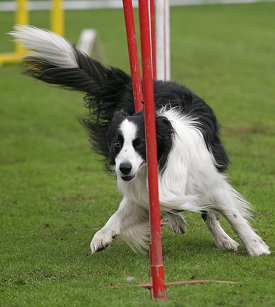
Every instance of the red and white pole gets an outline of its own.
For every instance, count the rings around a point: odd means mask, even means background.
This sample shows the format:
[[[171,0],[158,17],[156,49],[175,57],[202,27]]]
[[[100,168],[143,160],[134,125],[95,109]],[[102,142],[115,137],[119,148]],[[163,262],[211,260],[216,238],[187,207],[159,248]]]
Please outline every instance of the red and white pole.
[[[156,50],[155,46],[156,42],[155,37],[155,15],[154,0],[139,0],[139,14],[141,45],[143,82],[143,95],[139,67],[135,28],[134,17],[133,13],[132,0],[123,0],[124,14],[126,28],[128,48],[131,71],[135,107],[136,113],[142,109],[142,95],[144,102],[144,112],[145,122],[148,178],[150,209],[150,264],[152,283],[152,297],[163,300],[166,300],[166,292],[164,280],[164,269],[162,255],[161,232],[158,181],[158,165],[157,154],[156,127],[153,78],[156,79]]]
[[[166,293],[164,279],[164,269],[162,255],[161,233],[159,200],[158,183],[158,166],[157,153],[156,130],[154,95],[152,61],[150,29],[150,24],[148,0],[139,0],[139,10],[140,28],[141,42],[142,64],[143,78],[144,112],[145,120],[146,142],[148,173],[149,196],[150,206],[150,228],[151,232],[150,257],[150,262],[152,282],[152,296],[157,299],[166,300]]]
[[[154,98],[154,91],[153,78],[155,79],[155,72],[157,72],[157,79],[166,80],[170,79],[169,21],[169,0],[156,0],[157,7],[155,13],[154,4],[154,0],[139,0],[139,12],[141,43],[142,61],[143,83],[144,111],[145,120],[148,178],[150,209],[150,264],[152,283],[136,285],[143,287],[152,289],[152,297],[157,299],[166,300],[166,288],[164,278],[164,268],[162,256],[160,214],[158,184],[158,166],[157,153],[156,130],[156,122]],[[132,0],[123,0],[128,45],[134,95],[136,112],[140,111],[143,106],[138,104],[142,102],[142,86],[140,76],[133,11],[132,4]],[[197,280],[188,281],[170,282],[166,284],[167,285],[197,284],[213,282],[218,283],[233,283],[225,281]],[[156,15],[156,40],[155,37],[154,22],[151,21]],[[157,66],[153,72],[153,67],[157,61]],[[154,45],[156,41],[156,53],[154,50]],[[149,3],[150,5],[150,15],[149,12]],[[161,16],[158,15],[161,10]]]

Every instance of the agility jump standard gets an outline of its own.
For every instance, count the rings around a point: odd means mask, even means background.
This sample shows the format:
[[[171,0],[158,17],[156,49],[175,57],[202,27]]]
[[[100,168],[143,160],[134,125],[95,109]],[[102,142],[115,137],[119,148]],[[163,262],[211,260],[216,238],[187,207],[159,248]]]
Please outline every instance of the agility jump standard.
[[[62,36],[64,35],[64,19],[63,0],[51,0],[52,5],[51,12],[51,30],[56,33]],[[29,25],[29,19],[28,0],[16,0],[16,11],[15,24],[24,25]],[[0,54],[0,64],[11,63],[16,63],[20,61],[25,52],[23,48],[20,43],[16,43],[15,52],[9,53],[4,53]]]

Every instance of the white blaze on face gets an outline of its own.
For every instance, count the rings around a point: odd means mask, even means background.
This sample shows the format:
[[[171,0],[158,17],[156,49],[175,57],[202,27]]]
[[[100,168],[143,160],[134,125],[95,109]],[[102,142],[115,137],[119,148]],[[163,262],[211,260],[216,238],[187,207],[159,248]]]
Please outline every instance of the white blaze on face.
[[[116,164],[116,173],[121,176],[121,172],[119,168],[121,164],[121,163],[125,163],[127,162],[131,164],[132,168],[130,173],[128,174],[131,176],[135,176],[139,169],[142,163],[144,162],[142,158],[139,154],[134,148],[133,146],[133,142],[136,138],[137,136],[137,132],[138,128],[137,128],[136,124],[126,119],[121,123],[120,128],[120,130],[122,134],[123,138],[123,146],[121,150],[117,156],[115,160]]]

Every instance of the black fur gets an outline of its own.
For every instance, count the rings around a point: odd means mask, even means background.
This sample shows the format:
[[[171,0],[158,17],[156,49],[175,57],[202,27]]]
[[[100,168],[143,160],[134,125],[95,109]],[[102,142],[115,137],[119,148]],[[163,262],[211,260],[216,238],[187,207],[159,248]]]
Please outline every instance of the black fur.
[[[57,84],[67,88],[85,92],[86,94],[85,101],[89,112],[89,116],[81,122],[87,128],[91,142],[95,150],[105,157],[107,164],[114,165],[115,153],[115,144],[116,140],[119,136],[118,127],[119,123],[125,118],[136,123],[139,128],[136,149],[146,161],[143,111],[135,115],[131,80],[130,76],[119,69],[111,67],[106,67],[74,48],[79,68],[69,68],[71,69],[60,68],[39,58],[30,57],[25,60],[25,73],[31,76],[49,83]],[[198,124],[197,127],[202,133],[208,150],[211,151],[217,163],[216,168],[221,172],[225,171],[228,167],[229,161],[220,139],[219,132],[219,125],[212,109],[199,97],[184,86],[174,82],[160,81],[154,81],[154,87],[156,111],[165,106],[177,108],[179,112],[195,119]],[[169,121],[163,117],[157,117],[156,122],[159,166],[160,170],[164,169],[166,164],[167,158],[171,148],[174,131]]]

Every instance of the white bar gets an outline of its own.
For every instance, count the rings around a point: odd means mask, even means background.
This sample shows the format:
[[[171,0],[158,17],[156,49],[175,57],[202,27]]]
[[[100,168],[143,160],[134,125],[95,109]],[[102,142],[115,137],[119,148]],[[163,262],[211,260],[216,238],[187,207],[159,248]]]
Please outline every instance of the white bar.
[[[169,0],[156,0],[155,4],[156,16],[156,46],[157,80],[169,80],[170,78],[170,27],[169,23],[170,19],[169,12]]]
[[[164,1],[166,0],[156,0],[155,3],[155,11],[156,33],[156,59],[157,75],[157,79],[160,80],[165,80],[165,48],[164,44],[165,40],[164,33],[165,33],[164,28],[165,23],[164,14]]]
[[[92,29],[86,29],[82,30],[79,40],[76,47],[88,55],[91,55],[95,45],[97,37],[97,33],[96,30]]]
[[[166,70],[165,80],[170,80],[170,40],[170,9],[169,0],[165,0],[165,44],[166,42],[165,51],[165,72]]]
[[[83,10],[90,9],[117,8],[122,9],[122,0],[113,0],[105,1],[101,0],[93,1],[85,1],[64,1],[64,8],[67,10]],[[178,6],[185,5],[187,6],[192,5],[221,4],[237,4],[246,3],[269,2],[274,2],[274,0],[170,0],[170,6]],[[51,6],[50,1],[29,1],[28,10],[48,10]],[[0,11],[15,11],[17,6],[15,1],[0,1]],[[133,0],[133,7],[137,8],[137,0]]]
[[[103,0],[89,1],[85,1],[81,0],[83,1],[64,1],[64,9],[69,10],[78,10],[95,9],[114,8],[114,9],[118,8],[122,8],[122,1],[120,0],[109,0],[101,1]],[[51,1],[45,1],[41,0],[43,1],[28,1],[28,9],[31,10],[49,10],[52,6]],[[17,4],[16,6],[16,1],[1,1],[0,4],[0,11],[12,11],[16,10]],[[133,0],[133,6],[137,8],[137,0]]]

